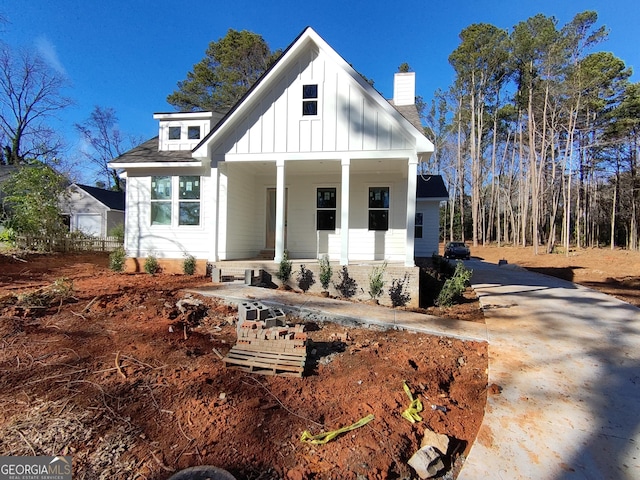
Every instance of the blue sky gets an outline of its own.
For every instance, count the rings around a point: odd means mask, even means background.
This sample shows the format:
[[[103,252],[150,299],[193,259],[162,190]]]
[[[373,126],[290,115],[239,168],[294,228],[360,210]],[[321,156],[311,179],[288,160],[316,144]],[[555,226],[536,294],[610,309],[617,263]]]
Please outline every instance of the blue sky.
[[[296,0],[248,0],[184,2],[173,0],[0,0],[0,13],[9,21],[0,32],[0,39],[10,45],[39,49],[54,67],[65,73],[71,85],[67,92],[76,104],[59,115],[59,128],[64,131],[69,156],[77,155],[79,140],[70,125],[84,122],[96,105],[115,108],[123,132],[147,139],[157,135],[157,124],[152,113],[174,110],[165,99],[203,56],[208,43],[224,36],[229,28],[261,34],[273,50],[286,47],[307,26],[313,27],[331,46],[360,72],[375,82],[375,87],[387,98],[392,96],[393,75],[401,63],[408,62],[416,74],[416,93],[429,101],[437,88],[447,89],[454,79],[447,58],[458,45],[460,31],[471,24],[483,22],[507,29],[537,13],[556,17],[562,26],[577,13],[594,9],[599,15],[598,25],[609,27],[609,39],[598,49],[612,52],[635,70],[631,81],[640,82],[640,35],[638,27],[640,0],[401,0],[394,2],[380,0],[360,1],[338,0],[303,2]]]

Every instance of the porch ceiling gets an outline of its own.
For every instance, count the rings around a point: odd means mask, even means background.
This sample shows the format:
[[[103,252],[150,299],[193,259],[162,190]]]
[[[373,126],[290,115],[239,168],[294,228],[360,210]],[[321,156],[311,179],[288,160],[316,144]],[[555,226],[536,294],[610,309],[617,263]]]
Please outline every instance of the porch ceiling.
[[[293,160],[285,162],[285,175],[306,175],[325,174],[329,173],[336,174],[341,174],[341,162],[334,160],[316,161],[302,160],[298,161]],[[407,164],[406,160],[398,160],[369,159],[365,160],[351,160],[351,173],[374,173],[378,174],[391,173],[406,172],[407,168]],[[276,175],[276,166],[275,162],[259,162],[234,162],[227,164],[227,168],[230,168],[237,172],[258,175]]]

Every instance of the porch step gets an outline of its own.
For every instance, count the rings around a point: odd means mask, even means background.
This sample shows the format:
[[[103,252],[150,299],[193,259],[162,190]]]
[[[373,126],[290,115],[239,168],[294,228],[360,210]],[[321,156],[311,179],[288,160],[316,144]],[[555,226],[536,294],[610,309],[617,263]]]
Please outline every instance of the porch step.
[[[275,250],[273,249],[263,249],[265,250],[261,250],[257,258],[261,260],[273,260],[273,259],[275,255]]]

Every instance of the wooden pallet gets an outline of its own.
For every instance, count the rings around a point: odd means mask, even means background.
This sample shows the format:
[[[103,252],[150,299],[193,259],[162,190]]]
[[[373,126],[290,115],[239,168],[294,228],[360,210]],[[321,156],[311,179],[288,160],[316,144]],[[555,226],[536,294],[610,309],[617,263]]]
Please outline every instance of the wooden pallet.
[[[303,374],[306,358],[306,350],[303,350],[299,353],[284,353],[260,351],[250,346],[242,345],[243,346],[236,345],[228,352],[227,356],[222,359],[227,368],[233,368],[248,372],[266,375],[294,376],[301,377]]]

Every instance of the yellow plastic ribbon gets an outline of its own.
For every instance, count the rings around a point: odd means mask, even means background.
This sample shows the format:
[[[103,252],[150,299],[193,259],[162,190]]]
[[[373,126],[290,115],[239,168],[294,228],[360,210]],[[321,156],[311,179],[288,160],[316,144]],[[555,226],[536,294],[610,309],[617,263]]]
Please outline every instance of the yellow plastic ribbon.
[[[414,398],[406,382],[403,382],[403,388],[409,398],[410,402],[410,406],[401,413],[402,417],[406,419],[412,423],[422,421],[422,417],[418,414],[423,410],[423,404],[418,398]]]
[[[343,433],[356,429],[365,425],[374,419],[374,415],[370,414],[352,425],[341,428],[340,429],[316,435],[312,435],[309,431],[305,430],[302,434],[301,439],[302,442],[306,442],[317,445],[324,444],[330,441]]]

